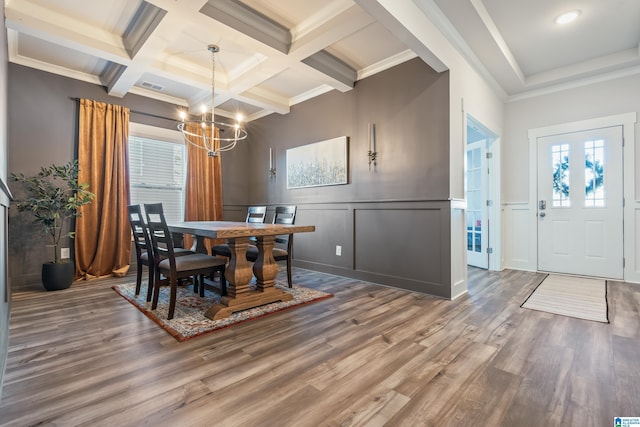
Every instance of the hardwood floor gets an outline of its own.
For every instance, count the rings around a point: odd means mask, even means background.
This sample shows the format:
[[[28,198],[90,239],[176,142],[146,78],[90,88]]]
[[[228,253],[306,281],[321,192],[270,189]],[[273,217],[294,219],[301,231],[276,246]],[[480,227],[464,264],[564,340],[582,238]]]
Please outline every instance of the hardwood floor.
[[[640,285],[608,282],[609,324],[580,320],[519,308],[544,275],[517,271],[491,272],[469,269],[469,294],[452,301],[294,268],[294,282],[334,293],[334,298],[238,325],[181,344],[109,288],[124,279],[104,279],[74,284],[70,290],[47,293],[38,290],[13,294],[9,357],[0,410],[0,425],[111,426],[383,426],[610,426],[615,416],[640,416]]]

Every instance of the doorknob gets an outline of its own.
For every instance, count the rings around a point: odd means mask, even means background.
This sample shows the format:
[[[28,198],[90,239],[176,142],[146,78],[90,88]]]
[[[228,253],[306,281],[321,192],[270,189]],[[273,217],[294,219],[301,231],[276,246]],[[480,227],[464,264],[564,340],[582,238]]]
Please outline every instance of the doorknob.
[[[540,212],[540,217],[545,217],[546,215],[546,213],[544,212]]]

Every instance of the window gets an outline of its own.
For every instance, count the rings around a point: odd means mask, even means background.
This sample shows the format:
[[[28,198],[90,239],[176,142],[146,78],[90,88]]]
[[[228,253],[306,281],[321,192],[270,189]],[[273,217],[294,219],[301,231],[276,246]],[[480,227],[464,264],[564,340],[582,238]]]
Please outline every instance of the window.
[[[605,169],[604,165],[605,161],[604,156],[604,140],[597,140],[593,141],[585,141],[585,207],[605,207],[605,190],[604,181]]]
[[[551,146],[552,158],[552,170],[553,175],[552,179],[553,189],[553,207],[570,207],[570,175],[569,152],[569,144],[559,144]]]
[[[184,217],[186,154],[180,135],[177,131],[168,131],[132,123],[129,140],[129,152],[130,198],[132,204],[162,203],[167,221],[182,221]]]

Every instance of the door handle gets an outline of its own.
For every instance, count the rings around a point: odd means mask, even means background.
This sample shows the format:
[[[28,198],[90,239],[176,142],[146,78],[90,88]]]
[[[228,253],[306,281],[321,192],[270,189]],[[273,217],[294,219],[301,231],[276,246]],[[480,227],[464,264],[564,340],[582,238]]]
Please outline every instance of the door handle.
[[[546,213],[544,212],[540,212],[539,216],[541,217],[545,217],[546,215]]]

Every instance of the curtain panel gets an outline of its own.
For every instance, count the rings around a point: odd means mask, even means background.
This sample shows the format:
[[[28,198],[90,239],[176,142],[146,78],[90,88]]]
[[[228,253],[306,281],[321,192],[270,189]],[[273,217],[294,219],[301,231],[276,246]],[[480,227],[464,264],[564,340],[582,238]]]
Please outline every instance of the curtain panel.
[[[95,193],[96,197],[92,203],[82,207],[81,215],[76,221],[75,256],[76,279],[87,279],[106,276],[125,276],[128,270],[130,262],[131,236],[127,210],[129,201],[128,140],[130,112],[128,108],[85,99],[79,101],[79,126],[78,159],[80,168],[79,182],[89,183],[89,190]]]
[[[206,151],[187,143],[187,163],[185,197],[185,221],[217,221],[223,219],[221,156],[209,158]],[[193,242],[192,237],[184,235],[184,247],[190,248]],[[205,239],[207,248],[219,243],[220,239]],[[197,125],[187,124],[187,130],[197,134]],[[215,128],[215,138],[219,137],[219,129]],[[218,148],[219,144],[214,147]]]

